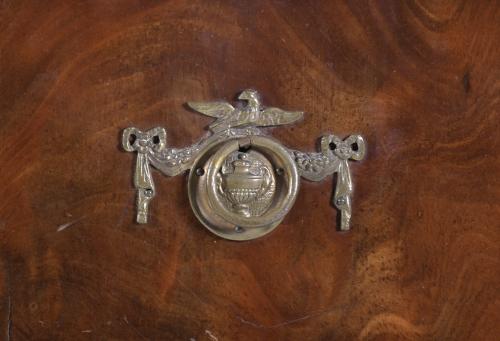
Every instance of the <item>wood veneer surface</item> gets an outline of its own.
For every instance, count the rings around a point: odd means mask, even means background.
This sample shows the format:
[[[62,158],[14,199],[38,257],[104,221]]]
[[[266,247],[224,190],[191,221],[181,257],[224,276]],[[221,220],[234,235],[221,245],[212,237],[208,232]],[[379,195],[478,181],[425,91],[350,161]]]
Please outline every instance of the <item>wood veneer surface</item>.
[[[494,1],[79,1],[0,1],[0,176],[0,331],[6,339],[129,340],[498,340],[500,327],[500,132],[500,5]],[[182,104],[189,100],[231,99],[246,86],[260,90],[266,104],[306,112],[304,122],[268,131],[290,147],[312,151],[320,134],[332,132],[342,136],[360,132],[369,143],[365,161],[351,164],[356,188],[351,232],[341,233],[335,230],[336,210],[330,205],[332,178],[320,183],[303,182],[295,207],[273,234],[244,244],[223,240],[207,232],[194,217],[188,202],[185,175],[169,179],[154,172],[158,196],[152,202],[150,224],[139,227],[134,220],[133,155],[120,150],[120,130],[132,125],[145,129],[160,125],[167,127],[169,146],[182,146],[198,141],[210,119],[186,110]]]

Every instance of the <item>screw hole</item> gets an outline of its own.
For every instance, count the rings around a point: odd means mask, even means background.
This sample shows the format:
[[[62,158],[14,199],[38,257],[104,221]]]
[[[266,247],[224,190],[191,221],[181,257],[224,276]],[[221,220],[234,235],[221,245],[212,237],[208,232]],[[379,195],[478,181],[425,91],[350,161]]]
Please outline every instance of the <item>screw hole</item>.
[[[155,135],[152,140],[155,145],[158,145],[160,143],[160,139],[159,136]]]
[[[196,171],[196,175],[198,176],[202,176],[206,173],[205,172],[203,168],[197,168]]]
[[[359,149],[359,147],[357,143],[356,142],[351,145],[353,151],[358,151]]]
[[[336,203],[338,206],[342,206],[346,204],[347,202],[346,198],[342,196],[338,198],[337,197]]]
[[[330,142],[329,145],[330,150],[332,150],[332,151],[336,149],[337,147],[337,146],[334,142]]]

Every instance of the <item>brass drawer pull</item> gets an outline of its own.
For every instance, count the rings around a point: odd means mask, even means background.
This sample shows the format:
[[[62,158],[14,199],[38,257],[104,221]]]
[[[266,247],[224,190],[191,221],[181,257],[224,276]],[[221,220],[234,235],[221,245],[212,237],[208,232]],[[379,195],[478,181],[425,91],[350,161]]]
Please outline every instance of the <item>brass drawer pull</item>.
[[[132,126],[124,130],[122,140],[123,149],[137,154],[134,182],[137,192],[137,223],[147,223],[149,203],[156,194],[150,169],[151,165],[167,176],[175,176],[189,169],[188,194],[193,211],[202,224],[218,236],[233,240],[250,240],[271,232],[283,219],[294,204],[299,188],[299,176],[317,182],[334,173],[338,173],[333,203],[341,212],[341,230],[349,230],[351,214],[351,198],[353,187],[348,163],[348,159],[359,160],[364,158],[366,147],[361,135],[352,135],[343,140],[333,135],[326,135],[321,138],[319,152],[306,153],[286,148],[273,138],[263,134],[259,127],[280,125],[292,123],[302,118],[304,113],[264,107],[260,104],[259,94],[254,90],[244,90],[238,98],[248,103],[242,108],[236,108],[226,102],[188,102],[188,106],[201,113],[217,119],[209,126],[212,134],[191,146],[183,148],[167,148],[167,131],[160,127],[143,132]]]

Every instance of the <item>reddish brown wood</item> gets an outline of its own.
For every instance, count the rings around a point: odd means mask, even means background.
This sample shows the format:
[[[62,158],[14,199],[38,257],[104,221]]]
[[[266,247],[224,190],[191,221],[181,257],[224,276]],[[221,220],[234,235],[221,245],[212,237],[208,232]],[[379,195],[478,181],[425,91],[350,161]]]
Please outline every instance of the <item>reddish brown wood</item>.
[[[126,339],[185,340],[496,340],[500,334],[500,157],[500,49],[500,7],[496,1],[152,1],[24,1],[0,0],[0,112],[1,160],[0,251],[0,332],[8,339],[122,340]],[[266,104],[307,111],[306,119],[298,125],[273,129],[272,134],[291,147],[313,150],[315,139],[325,131],[346,135],[357,131],[366,137],[369,148],[367,160],[352,165],[356,186],[352,232],[335,232],[336,211],[329,205],[333,179],[317,184],[303,182],[297,204],[281,226],[268,237],[242,244],[215,238],[198,223],[188,205],[185,177],[169,178],[154,174],[159,195],[152,204],[152,223],[141,228],[134,223],[133,155],[119,149],[119,133],[131,124],[144,129],[159,125],[168,127],[170,145],[182,146],[197,140],[210,120],[182,107],[187,100],[229,99],[246,86],[264,93]]]

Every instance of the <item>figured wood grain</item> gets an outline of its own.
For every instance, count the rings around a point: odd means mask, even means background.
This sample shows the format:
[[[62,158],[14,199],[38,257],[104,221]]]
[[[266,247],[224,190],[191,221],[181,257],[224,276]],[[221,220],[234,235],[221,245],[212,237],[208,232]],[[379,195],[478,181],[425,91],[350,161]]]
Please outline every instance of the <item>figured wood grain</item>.
[[[101,0],[97,1],[4,1],[0,1],[0,332],[6,340],[390,340],[498,340],[500,333],[500,49],[500,5],[495,1],[198,1]],[[134,225],[133,155],[120,150],[120,130],[132,125],[145,129],[166,126],[169,145],[183,146],[200,139],[210,119],[187,110],[183,105],[188,100],[233,99],[237,92],[249,86],[261,91],[266,104],[306,112],[304,122],[268,131],[292,148],[313,151],[316,137],[330,131],[342,136],[357,132],[366,137],[369,148],[365,161],[351,165],[356,188],[351,232],[340,233],[335,230],[336,211],[331,206],[332,178],[322,183],[303,183],[295,207],[276,231],[262,239],[243,243],[221,240],[205,230],[190,211],[185,177],[167,178],[154,173],[158,195],[151,205],[151,222],[145,226]]]

